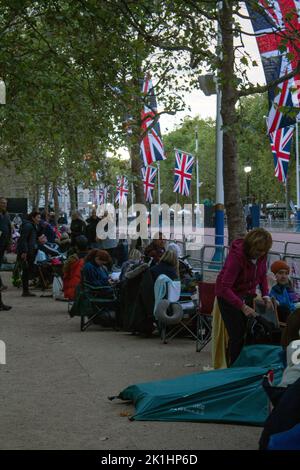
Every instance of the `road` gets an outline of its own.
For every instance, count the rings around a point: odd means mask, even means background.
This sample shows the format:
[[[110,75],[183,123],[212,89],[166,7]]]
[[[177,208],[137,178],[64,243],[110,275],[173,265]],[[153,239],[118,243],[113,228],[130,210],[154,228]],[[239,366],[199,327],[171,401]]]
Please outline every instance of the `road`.
[[[191,340],[178,338],[164,346],[158,337],[147,339],[109,330],[101,330],[97,325],[83,333],[79,331],[79,318],[70,319],[67,313],[67,304],[47,298],[22,298],[19,290],[10,286],[3,298],[14,307],[10,312],[1,312],[0,339],[5,341],[7,349],[7,364],[0,366],[1,387],[0,392],[0,449],[36,449],[161,450],[165,449],[184,450],[219,449],[256,449],[261,429],[254,427],[198,423],[152,422],[130,422],[127,416],[134,413],[134,406],[108,401],[107,396],[116,395],[124,388],[134,383],[175,377],[200,371],[210,364],[209,347],[200,353],[195,353],[195,343]],[[9,284],[10,273],[4,273],[3,278]]]

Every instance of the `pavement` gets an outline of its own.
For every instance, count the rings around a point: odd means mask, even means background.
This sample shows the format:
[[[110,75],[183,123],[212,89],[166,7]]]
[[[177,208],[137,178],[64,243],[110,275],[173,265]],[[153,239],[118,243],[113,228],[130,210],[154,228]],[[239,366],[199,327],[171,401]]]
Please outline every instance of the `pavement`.
[[[21,298],[21,291],[11,286],[10,279],[12,273],[1,273],[4,281],[10,287],[3,295],[3,300],[14,307],[8,312],[0,312],[0,339],[6,343],[6,365],[0,365],[0,449],[44,449],[147,450],[256,449],[262,428],[254,427],[200,423],[156,422],[132,422],[127,418],[134,413],[134,407],[120,402],[110,402],[107,397],[117,394],[127,386],[135,383],[177,377],[201,371],[210,364],[210,350],[208,345],[201,353],[196,353],[194,340],[186,338],[176,338],[165,346],[157,336],[147,339],[122,332],[117,332],[94,325],[84,333],[79,330],[79,318],[71,319],[67,312],[67,303],[39,297],[42,293],[38,290],[36,298]]]

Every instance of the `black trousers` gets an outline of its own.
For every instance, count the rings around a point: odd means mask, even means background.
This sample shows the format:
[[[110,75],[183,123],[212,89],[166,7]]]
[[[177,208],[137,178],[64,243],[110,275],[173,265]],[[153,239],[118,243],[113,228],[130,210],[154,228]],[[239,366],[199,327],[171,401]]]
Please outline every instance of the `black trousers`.
[[[22,282],[23,292],[28,292],[29,288],[29,281],[31,278],[34,272],[34,265],[35,255],[27,255],[27,260],[25,261],[21,261],[22,263]]]
[[[243,312],[230,304],[224,299],[218,296],[218,303],[220,310],[221,315],[225,325],[229,338],[229,361],[230,365],[233,364],[238,357],[243,347],[245,342],[245,338],[247,322],[247,318]],[[253,307],[253,300],[254,296],[248,296],[245,301],[249,306]]]

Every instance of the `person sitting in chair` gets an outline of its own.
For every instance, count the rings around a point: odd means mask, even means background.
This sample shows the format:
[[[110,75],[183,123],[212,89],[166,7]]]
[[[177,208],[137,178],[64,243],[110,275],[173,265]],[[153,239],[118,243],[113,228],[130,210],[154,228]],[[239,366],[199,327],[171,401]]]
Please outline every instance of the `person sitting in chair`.
[[[109,254],[104,250],[92,249],[90,253],[86,256],[84,266],[82,272],[84,281],[88,283],[94,287],[106,287],[110,286],[109,275],[109,268],[112,264],[112,260]]]
[[[271,270],[275,277],[277,282],[272,288],[269,295],[275,299],[278,305],[277,309],[280,322],[286,322],[288,316],[296,310],[295,304],[291,301],[290,296],[288,290],[292,289],[290,286],[289,275],[290,269],[288,265],[285,261],[281,260],[274,261],[271,266]]]
[[[168,250],[162,256],[157,264],[150,268],[154,284],[159,276],[163,274],[167,276],[172,280],[175,280],[179,278],[179,272],[178,259],[176,254],[174,251]]]
[[[159,262],[161,257],[165,252],[166,251],[165,246],[166,242],[162,233],[160,231],[159,233],[154,235],[154,239],[151,242],[145,249],[144,253],[146,258],[152,259],[151,264],[151,266],[153,266]]]
[[[128,271],[141,264],[142,264],[142,255],[140,251],[136,249],[132,249],[129,254],[128,260],[123,263],[121,268],[120,281],[124,280],[125,276],[125,275]]]
[[[85,258],[88,252],[88,240],[85,236],[81,235],[75,239],[75,245],[76,253],[72,254],[66,261],[63,268],[63,284],[64,296],[66,299],[73,300],[75,296],[75,290],[80,282],[81,278],[81,270],[83,266]]]

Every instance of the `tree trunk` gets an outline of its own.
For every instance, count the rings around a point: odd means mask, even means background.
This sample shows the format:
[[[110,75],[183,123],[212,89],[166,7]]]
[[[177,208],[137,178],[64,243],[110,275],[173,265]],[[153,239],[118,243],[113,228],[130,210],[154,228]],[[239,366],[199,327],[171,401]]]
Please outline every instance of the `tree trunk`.
[[[70,180],[67,183],[68,188],[69,192],[70,202],[71,213],[77,210],[76,194],[75,189],[74,183]]]
[[[233,24],[233,15],[231,2],[223,2],[223,7],[220,13],[220,24],[222,36],[221,82],[222,98],[221,112],[223,121],[223,170],[224,192],[225,206],[228,224],[228,231],[229,243],[245,234],[245,224],[243,216],[238,176],[238,160],[236,134],[235,129],[237,125],[237,115],[235,107],[237,100],[237,85],[234,70],[234,50],[232,26]]]
[[[49,203],[49,188],[50,186],[48,181],[46,179],[44,186],[44,191],[45,207],[45,212],[47,217],[48,215],[49,209],[48,211]]]
[[[135,203],[140,204],[145,204],[145,200],[143,184],[142,178],[141,169],[143,165],[142,161],[140,157],[140,147],[139,143],[135,143],[130,146],[131,168],[133,179],[133,183],[135,195]]]
[[[56,185],[57,184],[53,183],[53,193],[54,205],[55,219],[57,223],[57,219],[58,221],[60,211],[59,202],[58,190]]]

